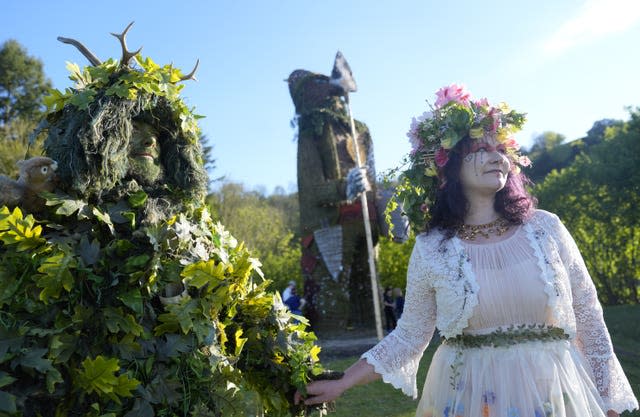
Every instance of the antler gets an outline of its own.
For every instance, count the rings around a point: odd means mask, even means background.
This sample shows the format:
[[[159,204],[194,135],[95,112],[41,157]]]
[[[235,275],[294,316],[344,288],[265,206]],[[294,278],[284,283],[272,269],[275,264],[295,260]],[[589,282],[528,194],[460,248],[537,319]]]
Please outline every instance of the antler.
[[[110,33],[114,36],[120,41],[123,51],[123,55],[121,61],[121,66],[128,66],[131,59],[141,51],[143,47],[140,47],[137,51],[133,52],[127,50],[126,39],[126,35],[128,31],[134,22],[132,21],[125,29],[121,34]]]
[[[57,37],[57,41],[58,40],[64,43],[73,45],[88,59],[93,66],[99,66],[102,62],[90,51],[80,42],[74,39],[70,38],[61,37]]]
[[[197,80],[194,75],[199,65],[199,59],[197,59],[197,61],[192,71],[186,75],[182,76],[178,82],[182,81],[191,80],[197,81]]]

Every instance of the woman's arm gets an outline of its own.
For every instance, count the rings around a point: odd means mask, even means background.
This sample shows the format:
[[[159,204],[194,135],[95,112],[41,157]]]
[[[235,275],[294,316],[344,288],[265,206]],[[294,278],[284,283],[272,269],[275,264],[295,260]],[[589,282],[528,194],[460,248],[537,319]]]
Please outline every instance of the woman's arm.
[[[294,400],[297,405],[304,398],[304,405],[309,405],[318,404],[335,400],[345,391],[354,386],[368,383],[380,379],[380,375],[375,372],[373,366],[367,363],[365,359],[360,359],[345,371],[343,377],[337,380],[321,380],[313,382],[306,387],[307,395],[303,397],[302,393],[296,392]]]
[[[609,416],[616,416],[620,412],[637,408],[638,404],[627,379],[613,350],[610,335],[604,321],[602,307],[598,300],[596,289],[577,246],[567,229],[556,216],[560,255],[569,276],[573,301],[573,309],[576,321],[576,344],[588,362],[593,372],[594,382],[603,400]]]
[[[400,389],[407,395],[417,397],[416,375],[420,359],[434,332],[436,317],[436,306],[434,289],[428,283],[427,271],[419,249],[421,242],[417,240],[408,266],[405,309],[396,329],[371,349],[363,354],[361,359],[349,368],[341,379],[316,381],[308,385],[305,404],[314,404],[334,400],[348,389],[356,385],[363,384],[382,378],[387,382]],[[296,393],[296,401],[300,401],[303,397],[301,393]]]

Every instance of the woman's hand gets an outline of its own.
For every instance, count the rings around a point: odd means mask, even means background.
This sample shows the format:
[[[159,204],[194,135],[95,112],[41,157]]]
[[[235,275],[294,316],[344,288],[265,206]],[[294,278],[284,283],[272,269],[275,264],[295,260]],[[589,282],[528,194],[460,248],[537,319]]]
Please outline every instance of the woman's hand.
[[[619,415],[616,411],[612,410],[608,410],[607,415],[607,417],[619,417]]]
[[[298,405],[302,399],[305,405],[319,404],[337,399],[346,389],[342,380],[319,380],[311,383],[306,386],[307,395],[303,396],[298,390],[294,396],[294,403]]]

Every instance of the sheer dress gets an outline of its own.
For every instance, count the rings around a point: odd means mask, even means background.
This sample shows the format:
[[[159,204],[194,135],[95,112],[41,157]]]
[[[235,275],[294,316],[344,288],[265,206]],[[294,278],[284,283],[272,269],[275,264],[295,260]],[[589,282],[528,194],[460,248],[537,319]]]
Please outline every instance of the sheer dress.
[[[416,417],[577,417],[604,416],[609,408],[618,411],[637,408],[637,401],[613,351],[593,285],[573,240],[555,215],[538,210],[529,223],[514,228],[499,241],[479,244],[463,241],[455,237],[447,241],[439,237],[421,235],[417,240],[409,265],[405,310],[396,330],[363,356],[385,380],[409,395],[417,397],[416,374],[418,363],[436,327],[450,341],[461,335],[487,335],[498,343],[491,346],[468,347],[446,342],[439,346],[431,362]],[[535,338],[517,343],[501,343],[510,338],[501,334],[542,328],[562,329],[568,339],[540,340]]]

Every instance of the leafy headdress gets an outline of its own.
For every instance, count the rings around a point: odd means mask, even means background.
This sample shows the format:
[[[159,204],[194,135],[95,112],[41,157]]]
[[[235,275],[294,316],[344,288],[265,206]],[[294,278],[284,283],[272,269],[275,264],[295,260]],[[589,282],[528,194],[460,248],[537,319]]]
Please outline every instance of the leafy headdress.
[[[430,111],[424,112],[421,116],[413,118],[407,135],[412,145],[412,149],[402,165],[391,173],[400,172],[399,183],[396,190],[395,201],[400,203],[414,230],[422,230],[430,218],[429,209],[435,201],[437,188],[444,186],[443,168],[448,164],[450,153],[462,139],[479,140],[491,136],[504,146],[507,156],[512,163],[512,171],[519,174],[521,166],[529,166],[530,160],[519,153],[520,146],[512,135],[520,130],[526,119],[525,115],[509,108],[505,102],[495,106],[491,105],[486,98],[475,100],[464,86],[453,84],[437,90],[435,105],[429,105]]]
[[[126,193],[142,189],[151,196],[168,196],[175,200],[200,200],[206,193],[207,178],[199,138],[198,118],[178,95],[184,86],[178,82],[194,78],[195,69],[186,75],[171,65],[159,66],[149,58],[141,58],[139,51],[129,52],[126,45],[126,34],[131,24],[120,34],[113,34],[121,41],[123,56],[119,62],[113,59],[102,62],[77,40],[59,37],[60,41],[75,45],[93,65],[81,69],[75,64],[67,63],[71,78],[76,84],[62,92],[55,89],[45,100],[48,109],[47,122],[48,137],[45,142],[46,153],[60,164],[58,172],[64,188],[90,201],[99,201],[109,195]],[[164,169],[164,178],[156,184],[143,187],[127,176],[128,168],[128,152],[133,120],[142,121],[154,127],[159,133],[160,159]],[[132,60],[137,66],[131,66]]]

